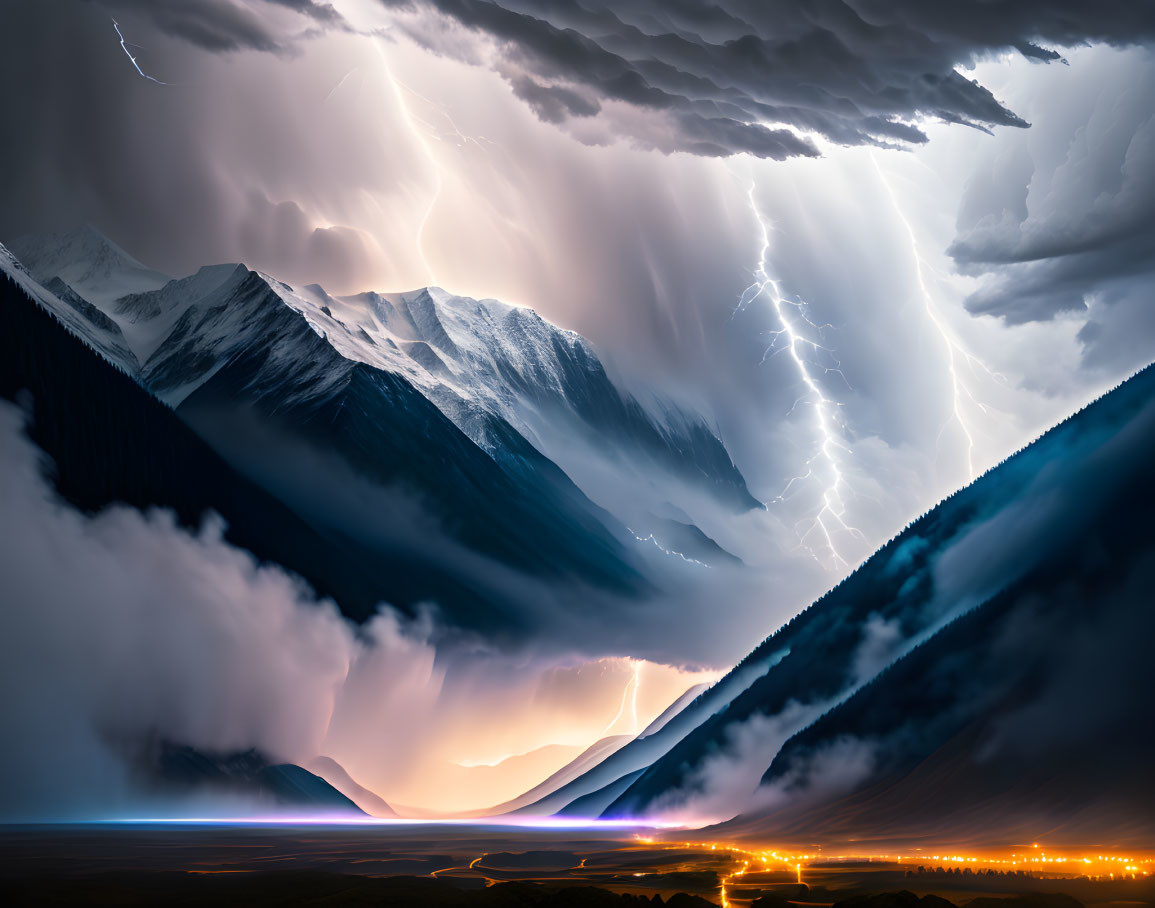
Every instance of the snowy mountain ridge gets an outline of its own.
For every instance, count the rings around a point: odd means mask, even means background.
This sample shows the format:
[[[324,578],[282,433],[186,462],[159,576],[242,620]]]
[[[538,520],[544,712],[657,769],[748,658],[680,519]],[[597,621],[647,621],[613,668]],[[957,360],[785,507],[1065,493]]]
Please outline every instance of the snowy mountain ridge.
[[[555,326],[530,309],[454,295],[436,286],[405,293],[368,292],[335,298],[317,284],[297,288],[240,264],[206,266],[188,277],[172,280],[142,265],[90,227],[59,236],[22,238],[14,245],[42,286],[58,278],[89,308],[86,317],[73,307],[70,326],[174,408],[243,350],[260,347],[274,350],[290,374],[294,357],[304,355],[285,339],[293,329],[284,316],[299,318],[343,360],[402,376],[491,457],[508,459],[510,427],[572,477],[588,495],[628,525],[662,533],[662,523],[647,516],[672,513],[688,524],[704,512],[735,513],[759,507],[723,445],[701,416],[653,394],[645,404],[613,383],[592,345],[579,334]],[[629,499],[630,509],[616,507]]]
[[[26,235],[12,241],[8,247],[30,272],[45,282],[57,276],[89,302],[100,308],[125,294],[159,289],[172,278],[142,264],[93,227],[86,225],[62,234]]]
[[[0,272],[7,275],[28,294],[53,313],[73,333],[80,337],[101,356],[124,371],[135,376],[139,371],[139,363],[118,325],[99,309],[81,298],[63,281],[56,279],[57,294],[40,283],[8,248],[0,244]]]

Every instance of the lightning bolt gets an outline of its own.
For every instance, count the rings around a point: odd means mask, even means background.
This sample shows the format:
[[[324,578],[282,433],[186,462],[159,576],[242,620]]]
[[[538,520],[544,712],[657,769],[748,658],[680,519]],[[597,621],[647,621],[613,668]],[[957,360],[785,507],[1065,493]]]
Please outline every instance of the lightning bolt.
[[[631,706],[632,722],[632,733],[635,734],[639,731],[639,725],[638,702],[641,680],[642,662],[631,659],[633,669]]]
[[[938,441],[952,422],[956,424],[963,437],[968,481],[976,476],[974,459],[975,441],[974,432],[966,414],[964,403],[968,402],[985,414],[990,414],[990,408],[977,399],[960,373],[959,364],[963,363],[973,372],[977,369],[996,381],[1005,381],[1004,377],[990,369],[985,363],[967,350],[940,316],[925,278],[924,269],[930,268],[921,254],[914,229],[903,212],[893,188],[872,152],[870,158],[892,206],[907,235],[915,264],[915,273],[928,322],[941,339],[946,355],[946,366],[951,387],[951,415],[939,431]]]
[[[327,104],[332,97],[345,83],[354,73],[358,72],[359,67],[353,67],[346,72],[333,86],[326,94],[322,101],[322,105]]]
[[[626,529],[638,542],[647,543],[651,543],[665,555],[678,558],[686,563],[705,568],[709,568],[711,565],[688,556],[683,553],[663,547],[653,533],[643,536],[640,535],[627,526]]]
[[[480,134],[476,136],[466,134],[459,128],[449,112],[447,105],[433,100],[418,92],[408,85],[393,77],[393,83],[435,111],[446,123],[449,129],[443,130],[421,118],[413,116],[414,121],[421,124],[427,131],[442,141],[450,141],[459,147],[472,144],[484,150],[488,146],[504,151],[498,143]]]
[[[641,679],[642,662],[634,659],[626,659],[631,666],[632,674],[623,691],[621,702],[618,711],[614,717],[598,736],[598,738],[605,737],[623,717],[629,704],[632,715],[632,727],[630,733],[635,735],[639,730],[638,695]]]
[[[460,149],[471,144],[484,151],[497,150],[509,160],[509,155],[501,145],[483,136],[466,135],[456,124],[445,105],[426,97],[404,83],[393,74],[381,39],[374,44],[382,60],[385,76],[393,93],[404,123],[429,165],[434,177],[434,188],[417,227],[415,239],[418,255],[429,277],[430,283],[436,283],[435,273],[425,251],[425,235],[430,219],[439,202],[445,186],[445,170],[441,160],[430,141],[431,137],[442,143],[450,143]],[[433,109],[448,125],[448,130],[437,127],[416,113],[406,96],[414,98]],[[514,229],[522,229],[507,216],[501,215],[502,219]]]
[[[819,360],[820,353],[832,357],[832,351],[821,342],[822,331],[833,326],[817,324],[809,318],[803,300],[787,300],[767,271],[770,245],[770,227],[755,199],[755,184],[751,183],[748,193],[749,206],[758,226],[761,244],[753,282],[742,294],[731,318],[761,299],[768,300],[779,327],[770,333],[772,340],[763,355],[763,362],[782,353],[789,356],[804,392],[794,403],[788,416],[804,403],[812,410],[816,443],[813,453],[805,463],[806,472],[789,480],[774,501],[783,502],[802,484],[812,480],[821,485],[821,504],[816,514],[796,524],[800,548],[821,564],[837,570],[849,567],[849,563],[837,547],[836,536],[843,533],[864,540],[862,532],[849,524],[846,518],[846,484],[841,459],[852,454],[838,402],[827,396],[817,375],[819,369],[824,376],[834,372],[846,380],[836,361],[834,366],[823,365]]]
[[[434,176],[435,187],[418,225],[415,237],[415,243],[418,255],[429,277],[430,283],[434,283],[434,271],[425,252],[424,235],[429,221],[443,191],[444,181],[441,162],[430,145],[424,129],[420,129],[417,124],[423,122],[412,113],[402,92],[401,83],[394,77],[380,39],[374,43],[381,58],[386,78],[390,85],[405,125],[413,136],[422,154],[429,163]]]
[[[117,21],[113,18],[112,22],[115,30],[118,36],[120,45],[125,53],[140,76],[159,85],[168,85],[169,83],[160,80],[144,72],[138,62],[135,56],[131,52],[130,47],[135,47],[139,48],[139,45],[129,44],[121,31]]]

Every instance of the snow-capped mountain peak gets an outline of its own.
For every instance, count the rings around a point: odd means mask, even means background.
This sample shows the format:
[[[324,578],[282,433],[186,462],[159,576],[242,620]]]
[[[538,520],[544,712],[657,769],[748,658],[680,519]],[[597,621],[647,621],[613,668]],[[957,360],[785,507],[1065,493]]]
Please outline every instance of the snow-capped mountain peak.
[[[74,334],[78,336],[102,356],[124,371],[134,375],[139,371],[139,364],[118,324],[78,294],[66,283],[58,277],[53,277],[44,284],[36,279],[16,256],[6,246],[0,245],[0,274],[5,275],[48,310]]]
[[[21,236],[8,244],[13,253],[42,284],[57,276],[86,300],[99,308],[127,293],[157,290],[172,278],[142,264],[92,226],[85,225],[65,233]]]
[[[89,227],[68,234],[20,240],[21,253],[41,280],[60,279],[89,308],[88,317],[105,353],[175,408],[240,354],[257,350],[282,381],[293,381],[296,395],[325,395],[356,365],[401,376],[493,459],[527,468],[520,447],[526,442],[558,466],[591,498],[644,536],[657,530],[656,514],[674,511],[694,521],[758,507],[723,444],[701,415],[653,393],[644,402],[612,381],[596,350],[584,337],[548,322],[532,309],[456,295],[436,286],[400,293],[367,292],[337,297],[315,283],[297,288],[238,263],[206,266],[186,278],[171,280],[147,268]],[[309,367],[311,386],[298,383],[294,365]],[[315,362],[318,349],[327,349],[325,368]],[[80,311],[75,300],[63,306]]]

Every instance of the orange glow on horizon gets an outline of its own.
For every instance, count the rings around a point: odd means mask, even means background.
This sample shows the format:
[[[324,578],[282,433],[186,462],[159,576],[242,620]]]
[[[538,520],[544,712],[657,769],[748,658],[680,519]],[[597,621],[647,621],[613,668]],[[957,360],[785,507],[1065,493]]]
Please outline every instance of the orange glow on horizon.
[[[587,662],[549,667],[493,690],[484,708],[474,701],[447,706],[448,720],[407,744],[418,757],[398,769],[379,759],[375,749],[352,734],[328,754],[361,786],[381,798],[404,817],[461,817],[494,808],[528,792],[604,738],[621,738],[606,746],[619,746],[642,731],[692,686],[715,681],[722,673],[714,670],[693,671],[636,658],[608,657]]]

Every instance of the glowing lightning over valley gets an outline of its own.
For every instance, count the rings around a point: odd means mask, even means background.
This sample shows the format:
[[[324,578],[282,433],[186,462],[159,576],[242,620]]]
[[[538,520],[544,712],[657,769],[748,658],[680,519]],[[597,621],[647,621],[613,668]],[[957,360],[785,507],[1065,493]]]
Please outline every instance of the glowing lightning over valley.
[[[639,730],[638,696],[641,680],[642,661],[633,659],[627,659],[632,671],[632,675],[623,690],[622,699],[617,713],[598,737],[605,737],[617,724],[621,720],[627,709],[627,703],[630,707],[632,723],[630,734],[637,734]]]
[[[430,136],[443,143],[448,142],[460,148],[472,145],[484,151],[497,151],[508,158],[508,154],[498,143],[481,135],[468,135],[459,128],[445,105],[432,100],[413,89],[395,76],[381,40],[377,40],[375,47],[382,61],[383,70],[404,122],[433,173],[434,188],[417,227],[415,239],[416,250],[431,283],[436,282],[436,276],[425,250],[425,236],[429,223],[446,187],[446,176],[443,164],[430,142]],[[433,109],[449,126],[449,130],[438,128],[415,113],[406,96],[407,94]],[[515,229],[516,225],[506,217],[505,222]]]
[[[968,401],[986,415],[990,412],[988,407],[976,399],[973,393],[959,373],[959,360],[973,370],[977,368],[993,379],[1002,378],[963,347],[938,314],[924,275],[924,263],[913,228],[903,212],[892,186],[882,170],[875,156],[870,154],[871,161],[886,192],[895,213],[905,229],[915,264],[915,272],[926,315],[934,331],[941,337],[946,354],[946,365],[952,389],[952,405],[951,416],[939,432],[939,439],[951,421],[956,423],[964,439],[968,482],[976,476],[974,460],[975,441],[973,431],[965,415],[964,401]]]
[[[159,85],[168,85],[169,83],[160,80],[144,72],[140,66],[136,58],[131,52],[130,47],[139,47],[139,45],[132,45],[127,42],[116,20],[112,19],[113,24],[120,41],[120,45],[125,53],[140,76]]]
[[[444,181],[441,162],[430,146],[425,134],[417,125],[418,120],[411,111],[406,101],[400,84],[393,74],[388,59],[379,39],[375,44],[375,48],[381,58],[386,79],[389,83],[405,124],[413,136],[423,156],[431,167],[434,175],[435,187],[416,230],[415,243],[417,253],[432,283],[435,279],[434,271],[426,255],[424,247],[424,235],[429,221],[437,205],[444,187]]]
[[[795,403],[791,411],[806,402],[812,409],[817,448],[806,462],[806,473],[789,480],[774,501],[784,502],[796,487],[810,480],[822,483],[821,505],[815,515],[800,522],[800,547],[821,564],[839,570],[850,566],[839,550],[836,538],[840,533],[863,539],[861,531],[846,522],[846,487],[841,458],[852,453],[844,433],[839,413],[840,404],[826,395],[815,372],[842,374],[836,363],[832,368],[813,361],[813,354],[831,351],[818,341],[806,335],[807,329],[819,334],[826,326],[816,324],[807,317],[804,302],[784,299],[777,283],[769,276],[767,259],[770,246],[769,226],[755,199],[755,186],[752,182],[748,192],[749,207],[758,225],[761,245],[753,282],[743,293],[734,311],[738,314],[763,297],[769,301],[779,327],[771,333],[773,339],[763,356],[763,362],[783,352],[788,354],[805,392]]]

